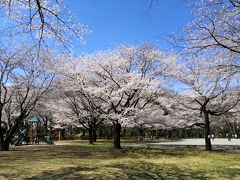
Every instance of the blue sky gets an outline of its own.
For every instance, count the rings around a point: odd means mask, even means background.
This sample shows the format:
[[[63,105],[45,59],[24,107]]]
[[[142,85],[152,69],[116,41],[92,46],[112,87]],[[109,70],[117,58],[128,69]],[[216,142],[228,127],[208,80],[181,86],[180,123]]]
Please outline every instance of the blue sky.
[[[128,43],[133,44],[148,43],[157,44],[163,48],[167,48],[167,43],[160,39],[168,34],[180,32],[185,25],[190,22],[193,17],[190,11],[186,6],[186,0],[155,0],[151,9],[149,10],[150,0],[67,0],[65,2],[70,10],[77,16],[81,23],[88,25],[92,32],[91,34],[85,37],[86,43],[85,45],[80,45],[79,43],[75,43],[75,54],[85,53],[89,53],[116,47],[119,43]]]

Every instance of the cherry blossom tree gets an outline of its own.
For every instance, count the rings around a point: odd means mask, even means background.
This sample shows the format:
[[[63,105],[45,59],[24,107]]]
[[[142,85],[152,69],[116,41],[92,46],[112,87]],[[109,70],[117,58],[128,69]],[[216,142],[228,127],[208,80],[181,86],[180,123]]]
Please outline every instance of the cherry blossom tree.
[[[174,108],[179,110],[178,111],[182,111],[186,116],[184,117],[189,117],[188,111],[192,115],[194,111],[198,113],[198,116],[195,112],[195,118],[184,118],[194,125],[200,126],[204,126],[205,134],[206,150],[212,150],[210,138],[211,131],[210,124],[214,116],[218,116],[227,115],[237,106],[240,99],[239,88],[238,82],[239,80],[238,76],[231,76],[227,73],[223,73],[222,71],[218,71],[217,64],[213,60],[209,61],[205,61],[208,56],[197,57],[200,59],[190,58],[185,63],[177,64],[178,67],[174,69],[174,73],[172,73],[172,76],[184,84],[183,86],[186,88],[186,92],[181,92],[181,96],[178,96],[178,106]],[[199,121],[199,117],[201,117],[203,121]],[[203,60],[200,58],[204,58]]]
[[[25,41],[30,41],[33,47],[37,46],[40,48],[44,46],[49,46],[51,40],[57,40],[55,41],[69,50],[69,45],[71,44],[71,40],[76,39],[83,43],[84,43],[84,35],[90,32],[87,26],[80,23],[67,8],[64,7],[63,0],[32,0],[0,0],[0,9],[5,16],[3,23],[3,27],[1,33],[2,35],[6,35],[8,37],[17,37]]]
[[[172,107],[172,106],[175,102],[174,101],[173,95],[168,89],[164,89],[164,91],[162,90],[155,93],[150,96],[146,97],[151,101],[143,108],[139,109],[134,109],[131,111],[136,111],[128,118],[131,118],[133,123],[132,124],[133,127],[139,127],[140,129],[140,134],[142,140],[143,138],[143,128],[150,129],[148,128],[161,129],[168,129],[174,127],[174,125],[177,125],[178,120],[173,120],[172,111],[171,113]]]
[[[237,0],[218,0],[214,1],[210,0],[204,0],[200,1],[195,1],[190,3],[195,17],[193,21],[185,27],[183,35],[179,37],[173,37],[174,40],[181,48],[179,59],[181,59],[181,63],[177,63],[178,69],[173,68],[173,71],[179,72],[173,76],[185,85],[178,85],[179,90],[183,86],[189,90],[183,93],[178,90],[181,96],[176,96],[176,106],[173,106],[178,114],[186,120],[185,122],[189,122],[188,127],[198,126],[202,127],[203,125],[205,132],[206,150],[212,150],[211,143],[209,138],[210,132],[210,123],[217,119],[216,116],[220,118],[234,115],[233,110],[238,106],[239,96],[238,78],[239,74],[239,60],[240,46],[239,42],[240,32],[239,25],[240,27],[240,2]],[[196,118],[190,118],[194,113]],[[172,114],[177,117],[176,113]],[[196,114],[198,111],[199,115]]]
[[[101,102],[94,98],[88,89],[89,83],[88,81],[89,79],[85,77],[89,69],[84,68],[85,60],[78,58],[71,57],[62,55],[60,58],[56,68],[52,70],[58,74],[58,78],[55,79],[55,89],[57,96],[53,94],[53,101],[50,106],[55,108],[54,116],[57,120],[57,123],[66,126],[70,125],[78,127],[80,126],[84,128],[88,131],[89,137],[89,144],[93,144],[96,140],[96,131],[98,127],[103,120],[98,111],[99,107],[101,106]],[[59,66],[63,68],[58,68]]]
[[[38,117],[42,121],[44,129],[44,131],[43,131],[45,134],[47,136],[52,134],[53,127],[55,124],[53,117],[54,112],[55,113],[51,107],[49,105],[52,97],[50,95],[51,93],[49,92],[45,94],[44,95],[38,102],[29,116],[34,116]]]
[[[1,80],[0,87],[0,134],[1,142],[0,140],[1,150],[9,150],[9,145],[12,138],[14,134],[17,130],[19,126],[23,121],[32,111],[37,103],[46,92],[48,92],[54,75],[51,74],[45,71],[45,67],[49,64],[46,63],[51,56],[50,53],[46,56],[40,58],[40,56],[36,56],[36,52],[34,51],[26,53],[21,49],[11,49],[5,49],[1,52],[0,65]],[[6,123],[7,127],[4,135],[3,133],[2,126],[2,122]]]
[[[99,126],[103,121],[104,120],[99,111],[99,109],[101,105],[98,100],[93,97],[87,92],[83,89],[79,91],[69,92],[64,92],[65,101],[65,105],[67,106],[70,111],[68,112],[67,116],[74,120],[74,119],[87,130],[88,130],[89,138],[89,144],[93,144],[96,140],[96,131]]]
[[[161,70],[169,68],[162,62],[169,60],[160,50],[154,47],[146,45],[142,45],[135,47],[123,47],[112,52],[96,54],[89,63],[91,68],[90,72],[94,75],[90,80],[91,85],[89,88],[89,92],[100,100],[102,105],[99,112],[105,115],[106,118],[112,122],[114,129],[114,148],[121,148],[120,141],[121,126],[124,124],[132,125],[132,116],[140,110],[145,108],[152,100],[151,96],[158,92],[160,88],[164,86],[164,82],[161,78]]]
[[[240,45],[239,40],[240,28],[239,30],[240,22],[239,20],[240,16],[240,2],[237,0],[219,0],[215,1],[207,0],[202,0],[204,1],[199,1],[193,4],[195,12],[197,17],[186,31],[190,36],[193,49],[194,48],[198,48],[199,50],[202,48],[212,47],[215,49],[224,50],[230,51],[234,53],[240,53]]]
[[[210,0],[203,0],[199,1],[196,1],[189,3],[195,16],[195,18],[190,24],[186,26],[182,35],[182,36],[175,37],[173,38],[178,45],[183,46],[186,54],[195,54],[199,55],[208,53],[208,55],[214,58],[218,57],[218,68],[231,73],[239,73],[240,39],[240,2],[237,0],[218,0],[214,1]]]
[[[105,52],[101,52],[91,55],[82,56],[78,58],[68,58],[68,61],[60,60],[62,69],[55,69],[64,76],[60,78],[61,88],[65,97],[65,104],[69,107],[67,111],[71,110],[72,119],[78,119],[81,124],[89,129],[90,125],[98,119],[98,122],[105,121],[112,122],[114,131],[114,148],[121,148],[120,139],[121,125],[130,126],[134,123],[133,118],[134,114],[141,111],[153,102],[153,96],[163,88],[165,84],[162,73],[162,70],[169,69],[169,65],[173,57],[169,57],[165,55],[157,48],[149,45],[144,44],[137,46],[122,46],[114,50]],[[159,104],[159,108],[164,107]]]

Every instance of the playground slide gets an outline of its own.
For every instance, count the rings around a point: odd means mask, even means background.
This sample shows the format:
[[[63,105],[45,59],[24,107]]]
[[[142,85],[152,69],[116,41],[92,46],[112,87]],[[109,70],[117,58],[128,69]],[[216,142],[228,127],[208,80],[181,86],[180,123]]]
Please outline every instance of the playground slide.
[[[25,132],[21,132],[19,138],[15,141],[14,145],[15,143],[15,147],[16,146],[22,145],[22,143],[25,139],[26,137],[26,133]]]
[[[48,138],[42,137],[41,140],[46,143],[49,144],[54,144],[54,142],[47,139]]]
[[[22,141],[23,142],[25,138],[26,137],[22,136],[20,137],[16,140],[15,145],[16,146],[22,145]]]

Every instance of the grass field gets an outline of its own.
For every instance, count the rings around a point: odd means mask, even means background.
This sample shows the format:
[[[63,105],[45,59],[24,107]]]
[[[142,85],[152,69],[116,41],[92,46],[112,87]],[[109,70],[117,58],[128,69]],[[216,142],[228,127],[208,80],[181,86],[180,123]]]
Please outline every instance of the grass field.
[[[86,141],[69,141],[59,143],[56,145],[43,145],[14,147],[8,152],[0,152],[0,179],[57,179],[104,179],[162,179],[240,179],[240,153],[226,152],[208,152],[200,150],[186,149],[187,150],[171,148],[167,149],[163,148],[157,149],[134,147],[125,147],[121,150],[114,150],[109,142],[102,141],[93,146],[89,146]]]

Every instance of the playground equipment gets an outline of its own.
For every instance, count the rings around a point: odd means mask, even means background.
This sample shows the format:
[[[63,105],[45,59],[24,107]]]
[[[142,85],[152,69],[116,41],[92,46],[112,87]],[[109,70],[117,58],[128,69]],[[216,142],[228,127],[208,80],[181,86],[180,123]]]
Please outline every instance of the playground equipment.
[[[19,134],[19,138],[13,143],[17,146],[22,145],[22,144],[25,140],[26,144],[38,144],[41,142],[43,142],[47,144],[54,144],[54,143],[49,136],[45,136],[43,130],[42,131],[43,126],[41,120],[35,116],[30,119],[26,119],[25,123],[24,127],[23,125],[24,130],[21,130]]]
[[[39,140],[46,143],[47,144],[53,144],[55,143],[51,140],[50,140],[49,136],[48,139],[46,136],[40,135],[39,138]]]
[[[16,146],[22,145],[22,143],[26,138],[26,133],[27,132],[24,131],[20,132],[20,134],[19,138],[15,141],[14,145],[15,143],[15,147]]]
[[[54,144],[54,142],[48,137],[43,136],[45,135],[40,135],[37,137],[36,138],[37,141],[36,141],[35,140],[35,144],[39,144],[40,143],[36,143],[37,142],[45,142],[43,143],[50,144]],[[27,136],[25,132],[20,132],[20,136],[19,137],[15,142],[15,144],[14,142],[15,146],[19,146],[22,145],[23,141],[26,141],[27,140]]]

